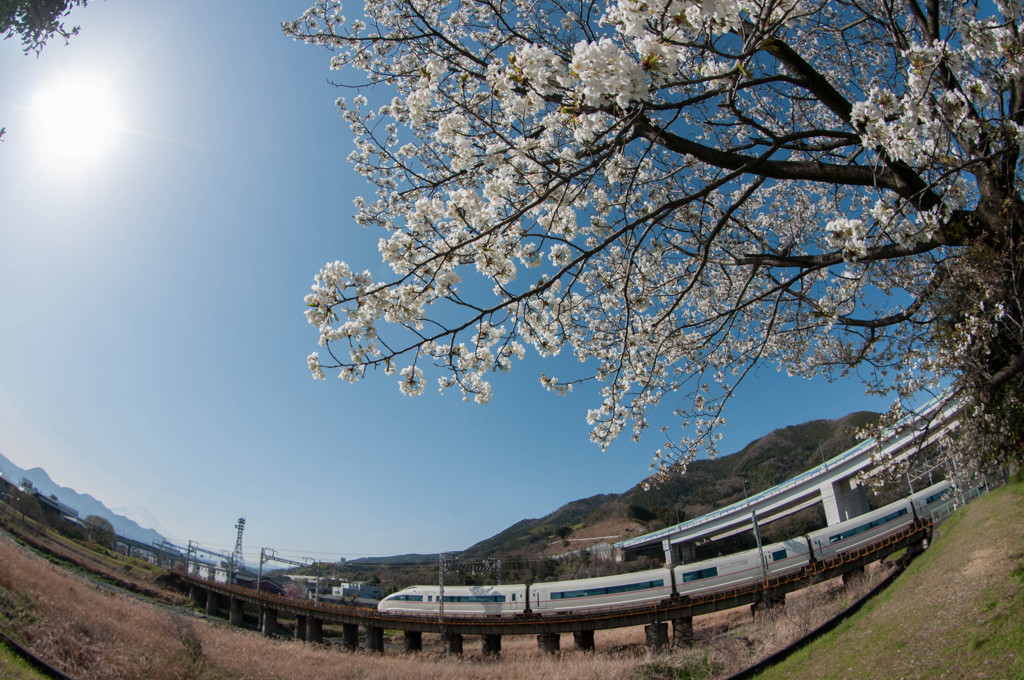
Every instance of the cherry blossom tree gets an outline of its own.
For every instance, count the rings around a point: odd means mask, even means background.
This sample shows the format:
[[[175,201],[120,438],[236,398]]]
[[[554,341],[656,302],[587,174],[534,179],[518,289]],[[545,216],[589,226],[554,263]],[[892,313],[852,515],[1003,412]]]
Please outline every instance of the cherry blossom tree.
[[[336,102],[355,134],[350,162],[376,192],[355,202],[355,223],[382,230],[379,252],[393,274],[381,281],[338,260],[323,266],[305,303],[322,348],[307,359],[316,379],[329,370],[354,383],[376,368],[397,376],[401,391],[418,396],[434,373],[440,387],[484,403],[492,397],[491,372],[506,372],[531,349],[543,357],[570,351],[580,361],[578,375],[540,376],[545,388],[564,394],[588,379],[599,381],[601,400],[588,414],[592,440],[604,448],[626,429],[639,439],[652,408],[665,400],[674,407],[682,431],[667,433],[651,467],[660,472],[684,466],[702,450],[713,454],[725,404],[754,366],[770,364],[799,377],[861,375],[869,392],[894,396],[893,415],[928,390],[962,404],[975,447],[994,460],[1019,459],[1024,431],[1021,259],[1024,62],[1020,0],[497,0],[373,0],[346,19],[337,0],[321,0],[284,30],[301,41],[329,48],[346,96]]]

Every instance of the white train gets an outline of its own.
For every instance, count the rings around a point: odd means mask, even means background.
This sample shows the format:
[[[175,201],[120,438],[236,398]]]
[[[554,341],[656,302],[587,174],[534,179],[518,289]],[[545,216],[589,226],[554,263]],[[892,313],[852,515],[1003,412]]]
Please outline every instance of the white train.
[[[805,536],[765,546],[761,552],[755,549],[713,559],[676,566],[604,577],[543,583],[482,586],[446,586],[444,590],[444,615],[512,615],[524,613],[559,612],[618,607],[732,587],[762,580],[795,571],[815,560],[820,560],[874,541],[912,523],[917,518],[929,516],[951,502],[950,483],[943,481],[907,498]],[[387,597],[378,604],[378,611],[436,613],[441,608],[439,585],[418,585],[406,588]],[[763,552],[765,564],[760,563]]]

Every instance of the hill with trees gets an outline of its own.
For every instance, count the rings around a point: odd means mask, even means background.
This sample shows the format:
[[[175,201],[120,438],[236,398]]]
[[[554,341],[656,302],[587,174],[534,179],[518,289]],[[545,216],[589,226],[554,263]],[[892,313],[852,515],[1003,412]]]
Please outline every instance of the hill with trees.
[[[602,524],[623,529],[622,537],[660,528],[704,514],[742,499],[746,479],[748,494],[772,487],[841,453],[858,443],[853,432],[878,420],[878,413],[857,412],[835,420],[818,420],[774,430],[731,455],[691,462],[684,474],[670,475],[646,491],[641,483],[620,494],[603,494],[573,501],[541,518],[522,520],[494,536],[471,546],[463,553],[463,557],[487,557],[510,554],[527,555],[547,552],[546,547],[554,543],[555,552],[565,552],[573,543],[568,539],[587,534],[586,529]]]

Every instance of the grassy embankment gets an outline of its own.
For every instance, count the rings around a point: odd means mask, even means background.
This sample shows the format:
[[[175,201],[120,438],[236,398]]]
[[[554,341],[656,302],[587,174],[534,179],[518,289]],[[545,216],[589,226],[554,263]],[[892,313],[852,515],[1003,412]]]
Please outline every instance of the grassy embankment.
[[[759,677],[767,680],[800,678],[886,680],[897,678],[1024,678],[1024,485],[1019,483],[998,490],[972,503],[944,523],[930,549],[914,561],[892,586],[838,628]]]
[[[31,667],[30,664],[19,657],[2,642],[0,642],[0,678],[7,680],[47,680],[45,675],[40,674]]]

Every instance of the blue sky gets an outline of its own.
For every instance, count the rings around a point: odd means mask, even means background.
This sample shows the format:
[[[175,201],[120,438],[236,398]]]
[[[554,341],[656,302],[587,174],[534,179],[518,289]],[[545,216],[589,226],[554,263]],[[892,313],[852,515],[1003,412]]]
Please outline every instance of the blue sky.
[[[624,440],[604,454],[588,440],[585,413],[597,401],[585,391],[564,399],[545,392],[537,382],[540,371],[558,372],[535,358],[493,382],[496,394],[488,406],[461,402],[457,394],[404,398],[393,377],[373,376],[358,385],[310,378],[305,357],[316,348],[316,331],[304,322],[302,299],[323,262],[339,259],[378,271],[377,234],[351,222],[353,197],[371,193],[344,160],[351,148],[348,128],[335,109],[328,53],[284,38],[278,26],[303,12],[309,0],[266,2],[94,2],[70,15],[82,32],[67,46],[54,40],[39,57],[23,56],[17,40],[0,41],[0,125],[8,128],[0,154],[0,452],[23,468],[43,466],[57,482],[94,495],[110,507],[139,506],[153,513],[172,540],[230,550],[237,517],[247,517],[245,544],[250,556],[262,547],[317,559],[463,549],[526,517],[539,517],[576,498],[625,490],[644,478],[665,417],[638,446]],[[864,396],[860,383],[801,382],[762,368],[728,410],[722,450],[730,453],[775,428],[886,405]],[[116,130],[90,159],[54,165],[41,150],[48,133],[32,112],[34,96],[61,78],[95,78],[116,114]]]

